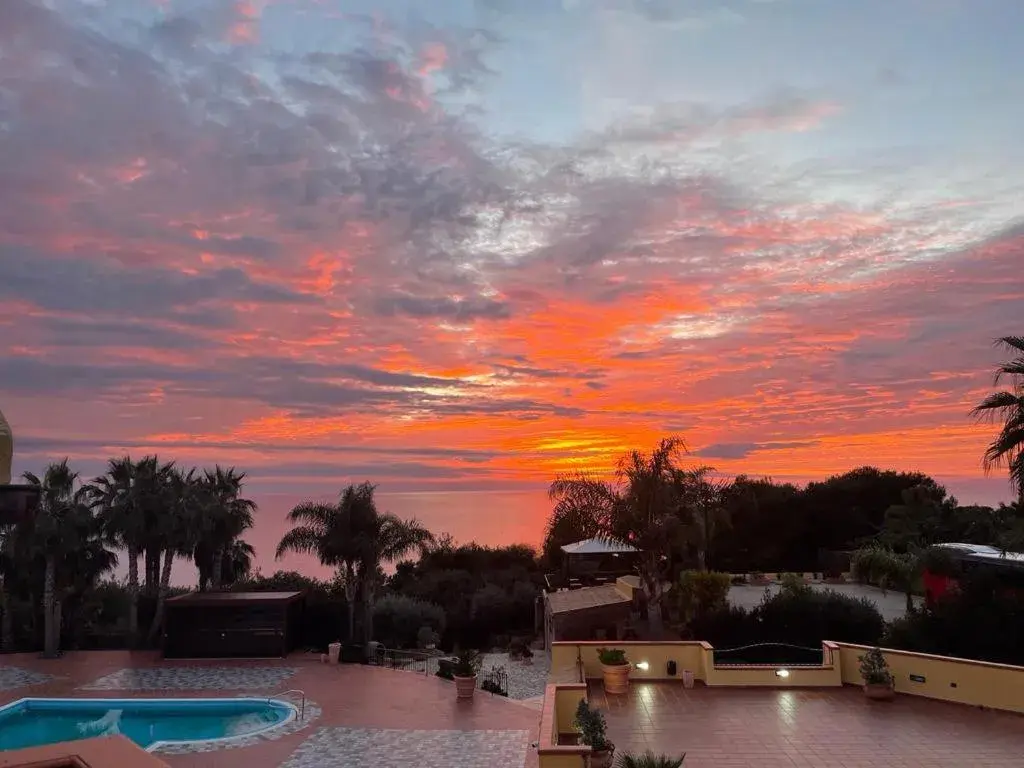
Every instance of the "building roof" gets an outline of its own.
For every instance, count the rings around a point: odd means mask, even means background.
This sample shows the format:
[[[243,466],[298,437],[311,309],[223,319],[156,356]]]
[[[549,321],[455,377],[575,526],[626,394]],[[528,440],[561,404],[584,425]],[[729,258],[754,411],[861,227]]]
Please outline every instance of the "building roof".
[[[560,547],[562,551],[569,555],[585,555],[631,553],[639,551],[634,547],[624,542],[598,538],[592,538]]]
[[[997,547],[965,543],[941,543],[934,546],[950,550],[964,559],[976,562],[985,562],[1015,568],[1024,568],[1024,553],[1003,551]]]
[[[186,605],[236,605],[260,603],[288,602],[298,599],[304,594],[300,590],[291,592],[192,592],[168,599],[168,604]]]
[[[622,604],[628,604],[632,602],[631,597],[627,596],[613,585],[606,585],[569,590],[564,590],[547,594],[547,598],[552,614],[560,614]]]

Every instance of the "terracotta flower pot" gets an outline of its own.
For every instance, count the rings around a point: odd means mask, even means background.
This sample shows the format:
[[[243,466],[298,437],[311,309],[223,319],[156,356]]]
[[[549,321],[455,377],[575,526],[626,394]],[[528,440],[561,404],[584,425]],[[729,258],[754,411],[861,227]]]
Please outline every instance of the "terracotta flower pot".
[[[619,665],[602,665],[604,689],[607,694],[624,694],[628,692],[629,682],[630,665],[628,663]]]
[[[892,701],[895,697],[895,692],[892,684],[874,683],[872,684],[864,684],[863,688],[866,698],[877,701]]]
[[[476,688],[477,676],[469,677],[454,677],[457,694],[457,699],[472,699]]]
[[[604,750],[600,751],[593,751],[590,756],[590,768],[608,768],[612,765],[614,752],[613,750]]]

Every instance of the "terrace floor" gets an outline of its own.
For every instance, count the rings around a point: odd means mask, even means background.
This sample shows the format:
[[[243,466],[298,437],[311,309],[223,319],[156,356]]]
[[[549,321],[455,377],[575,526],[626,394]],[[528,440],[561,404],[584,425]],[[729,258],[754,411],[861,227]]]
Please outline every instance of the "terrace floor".
[[[609,739],[616,745],[616,752],[653,750],[659,753],[687,753],[685,768],[916,768],[1007,768],[1024,766],[1024,717],[902,695],[893,702],[868,702],[858,688],[781,690],[757,688],[732,689],[696,687],[687,691],[680,683],[632,683],[627,695],[606,695],[600,683],[590,683],[589,699],[606,712]]]
[[[286,689],[301,689],[307,694],[307,719],[278,738],[255,737],[247,746],[204,752],[159,755],[173,768],[213,768],[229,764],[257,768],[325,768],[372,764],[375,768],[442,767],[475,768],[537,768],[537,753],[529,745],[536,740],[541,713],[534,707],[478,691],[472,702],[456,702],[453,683],[408,672],[356,665],[324,665],[317,656],[301,654],[282,660],[165,662],[149,652],[73,652],[51,662],[29,654],[0,656],[0,705],[25,697],[218,697],[243,695],[270,696]]]

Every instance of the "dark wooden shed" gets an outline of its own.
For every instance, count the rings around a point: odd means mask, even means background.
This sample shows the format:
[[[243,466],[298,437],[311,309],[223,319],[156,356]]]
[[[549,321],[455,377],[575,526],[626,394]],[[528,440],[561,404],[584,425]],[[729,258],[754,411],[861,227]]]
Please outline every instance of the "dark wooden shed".
[[[304,605],[304,592],[199,592],[179,596],[167,600],[163,639],[163,655],[167,658],[256,658],[283,657],[300,644]]]

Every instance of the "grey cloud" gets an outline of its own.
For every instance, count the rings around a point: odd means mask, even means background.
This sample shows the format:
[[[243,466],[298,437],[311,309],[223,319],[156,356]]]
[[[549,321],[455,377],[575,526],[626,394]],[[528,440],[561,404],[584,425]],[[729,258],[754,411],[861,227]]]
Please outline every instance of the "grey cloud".
[[[425,297],[409,295],[394,295],[377,299],[375,305],[376,311],[385,316],[406,315],[416,318],[438,318],[456,321],[469,321],[479,319],[502,319],[510,317],[511,309],[507,303],[481,297],[458,299],[447,297]]]
[[[717,443],[708,445],[692,452],[696,456],[709,458],[732,459],[740,459],[745,458],[754,453],[767,450],[774,450],[814,446],[819,442],[813,441],[781,441],[754,443]]]

